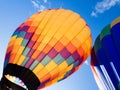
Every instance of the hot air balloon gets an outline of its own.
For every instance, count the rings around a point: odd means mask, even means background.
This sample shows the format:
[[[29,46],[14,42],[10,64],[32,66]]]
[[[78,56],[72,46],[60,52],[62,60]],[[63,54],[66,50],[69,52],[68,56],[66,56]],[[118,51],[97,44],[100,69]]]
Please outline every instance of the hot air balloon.
[[[62,9],[50,9],[52,10],[47,10],[40,12],[37,13],[33,15],[17,28],[15,32],[13,34],[8,45],[8,47],[6,53],[4,64],[3,76],[1,82],[1,87],[6,88],[13,88],[11,89],[18,88],[14,90],[39,90],[43,88],[58,82],[66,78],[79,69],[79,68],[89,55],[90,55],[91,43],[92,42],[91,37],[90,29],[83,18],[78,14],[70,10]]]
[[[92,70],[94,74],[94,76],[99,88],[101,89],[99,90],[120,90],[120,17],[119,17],[116,19],[110,24],[105,27],[97,38],[95,42],[94,46],[92,50],[91,59],[91,64]]]

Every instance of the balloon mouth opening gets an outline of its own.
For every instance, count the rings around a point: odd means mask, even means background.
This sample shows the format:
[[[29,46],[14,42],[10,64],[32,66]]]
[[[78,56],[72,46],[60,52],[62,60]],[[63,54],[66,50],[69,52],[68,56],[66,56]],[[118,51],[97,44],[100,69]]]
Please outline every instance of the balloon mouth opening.
[[[9,74],[5,75],[4,76],[4,77],[13,83],[25,89],[25,90],[29,90],[28,89],[27,87],[21,79],[17,77],[9,75]]]
[[[18,65],[17,64],[13,64],[9,63],[9,65],[8,63],[4,70],[3,75],[4,78],[8,77],[6,78],[11,79],[9,81],[15,84],[15,83],[11,81],[13,80],[14,82],[17,78],[19,83],[17,86],[22,87],[18,85],[21,84],[24,86],[25,84],[26,88],[29,88],[27,89],[22,89],[25,90],[37,90],[37,89],[40,84],[40,82],[36,75],[29,69]],[[14,90],[19,90],[17,89],[11,89]],[[20,90],[22,90],[21,88]]]
[[[21,86],[16,84],[5,76],[3,76],[0,83],[0,90],[29,90],[27,89],[26,89],[22,87]]]

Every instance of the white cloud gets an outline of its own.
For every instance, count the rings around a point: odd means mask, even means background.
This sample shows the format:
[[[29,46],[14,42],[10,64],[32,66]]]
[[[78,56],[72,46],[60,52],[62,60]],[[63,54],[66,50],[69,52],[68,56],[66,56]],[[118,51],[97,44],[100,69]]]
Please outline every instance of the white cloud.
[[[39,4],[36,2],[32,0],[31,3],[32,1],[32,3],[35,8],[39,8]]]
[[[36,10],[38,11],[42,11],[46,9],[48,8],[46,7],[50,6],[47,4],[49,4],[48,0],[31,0],[31,2]]]
[[[92,10],[91,16],[97,17],[97,14],[93,11]]]
[[[89,62],[86,60],[84,63],[89,66]]]
[[[102,1],[97,3],[95,7],[95,9],[96,10],[92,11],[91,16],[97,17],[97,14],[102,13],[103,13],[107,10],[108,10],[119,3],[120,3],[120,0],[104,0]]]
[[[43,5],[40,5],[39,7],[39,11],[42,11],[46,9],[47,8]]]
[[[47,3],[47,0],[43,0],[44,3]]]

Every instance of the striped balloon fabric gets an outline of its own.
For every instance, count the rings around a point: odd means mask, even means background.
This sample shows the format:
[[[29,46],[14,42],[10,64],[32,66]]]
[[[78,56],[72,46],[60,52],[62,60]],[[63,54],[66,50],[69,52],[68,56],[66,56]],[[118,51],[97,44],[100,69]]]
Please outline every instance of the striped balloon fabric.
[[[91,65],[94,75],[96,81],[100,89],[101,90],[120,90],[120,17],[119,17],[113,21],[110,25],[108,25],[105,27],[97,38],[95,42],[94,47],[92,51],[91,60]]]
[[[80,15],[70,10],[60,9],[54,9],[50,10],[46,10],[42,12],[39,12],[35,14],[28,19],[23,24],[19,26],[13,34],[8,45],[8,46],[5,59],[4,68],[8,67],[12,67],[13,70],[12,64],[13,65],[20,66],[28,69],[33,72],[33,73],[38,79],[40,83],[40,85],[36,88],[40,89],[50,85],[54,83],[56,83],[66,78],[79,69],[79,68],[82,64],[87,58],[90,54],[91,46],[92,42],[90,30],[89,26],[86,23],[83,18],[80,17]],[[32,78],[29,78],[31,74],[21,69],[20,68],[21,73],[17,75],[25,84],[30,82],[28,82]],[[13,76],[17,76],[14,72],[14,74],[9,72],[9,70],[5,70],[5,74],[9,74]],[[20,72],[17,69],[16,68],[15,72]],[[29,87],[31,85],[27,85],[28,89],[30,90]],[[31,90],[36,90],[37,89],[33,89]],[[33,85],[35,82],[31,84]]]

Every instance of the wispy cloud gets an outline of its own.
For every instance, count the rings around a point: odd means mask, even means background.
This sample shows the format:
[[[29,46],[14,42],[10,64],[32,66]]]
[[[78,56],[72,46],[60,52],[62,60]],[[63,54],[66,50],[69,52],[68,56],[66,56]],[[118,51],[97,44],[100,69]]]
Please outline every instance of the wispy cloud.
[[[84,63],[89,66],[89,62],[86,60]]]
[[[97,17],[98,14],[103,13],[107,10],[111,9],[111,8],[119,3],[120,3],[120,0],[104,0],[102,1],[97,3],[94,10],[92,11],[91,16]]]
[[[44,3],[47,3],[47,0],[43,0]]]
[[[42,11],[48,8],[50,3],[49,4],[48,0],[31,0],[31,2],[36,10],[38,11]]]
[[[39,8],[39,6],[38,2],[37,2],[33,0],[31,1],[33,5],[35,8]]]

